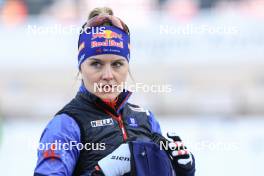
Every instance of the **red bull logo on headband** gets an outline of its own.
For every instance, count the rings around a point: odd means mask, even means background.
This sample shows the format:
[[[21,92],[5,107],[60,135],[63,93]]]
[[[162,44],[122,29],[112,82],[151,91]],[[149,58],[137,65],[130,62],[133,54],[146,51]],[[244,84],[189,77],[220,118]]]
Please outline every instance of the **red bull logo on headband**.
[[[119,34],[113,31],[109,30],[104,30],[104,32],[100,33],[98,33],[92,34],[92,39],[90,40],[93,40],[97,38],[101,38],[110,39],[116,38],[122,40],[123,40],[122,35],[123,34]]]
[[[79,38],[78,47],[79,51],[78,56],[78,65],[80,70],[80,65],[87,59],[92,56],[96,55],[107,54],[113,54],[121,56],[125,58],[129,63],[130,57],[130,37],[127,33],[120,29],[114,26],[104,26],[105,30],[99,33],[84,33],[80,34]]]
[[[122,41],[118,42],[117,42],[114,40],[109,40],[105,39],[107,40],[101,42],[93,41],[91,43],[91,48],[106,46],[112,46],[116,47],[123,48],[123,43]]]

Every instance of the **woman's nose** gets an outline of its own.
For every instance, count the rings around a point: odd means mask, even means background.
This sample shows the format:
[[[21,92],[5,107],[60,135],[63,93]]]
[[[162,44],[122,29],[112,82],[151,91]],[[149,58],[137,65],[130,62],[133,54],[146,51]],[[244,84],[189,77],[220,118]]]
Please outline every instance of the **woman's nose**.
[[[106,65],[103,71],[102,79],[108,81],[113,79],[113,75],[111,66],[110,65]]]

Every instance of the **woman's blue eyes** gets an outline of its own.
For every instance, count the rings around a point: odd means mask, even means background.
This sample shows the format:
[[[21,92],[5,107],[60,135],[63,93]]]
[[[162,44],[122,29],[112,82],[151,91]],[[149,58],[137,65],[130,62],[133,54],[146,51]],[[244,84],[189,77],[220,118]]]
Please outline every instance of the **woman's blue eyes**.
[[[93,62],[92,61],[91,66],[97,67],[97,68],[101,66],[102,64],[99,62],[95,62],[97,61]]]
[[[117,68],[122,66],[124,64],[122,62],[116,61],[118,62],[113,62],[111,65],[112,67]],[[99,68],[103,66],[103,64],[99,62],[95,61],[90,64],[90,65],[94,67]]]
[[[111,66],[116,67],[120,67],[124,64],[121,62],[115,62],[111,64],[113,65]]]

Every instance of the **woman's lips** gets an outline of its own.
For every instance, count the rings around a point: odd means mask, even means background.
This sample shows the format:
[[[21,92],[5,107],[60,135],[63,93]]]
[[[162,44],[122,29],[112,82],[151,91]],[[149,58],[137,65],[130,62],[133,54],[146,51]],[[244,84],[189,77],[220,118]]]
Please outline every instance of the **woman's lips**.
[[[110,93],[115,92],[114,87],[114,85],[110,85],[108,84],[106,85],[102,85],[101,87],[103,91],[101,92],[106,93]]]
[[[102,88],[113,88],[115,86],[111,85],[102,85]]]

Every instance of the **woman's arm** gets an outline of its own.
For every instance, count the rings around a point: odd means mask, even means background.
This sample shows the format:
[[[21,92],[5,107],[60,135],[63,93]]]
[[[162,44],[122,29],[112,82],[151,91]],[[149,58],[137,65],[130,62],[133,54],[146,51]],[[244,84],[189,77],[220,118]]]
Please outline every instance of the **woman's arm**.
[[[160,125],[158,121],[155,119],[154,114],[150,111],[148,111],[149,116],[148,114],[149,119],[148,119],[151,126],[152,133],[157,133],[162,134],[161,131]]]
[[[38,151],[38,158],[37,165],[34,172],[34,176],[53,175],[63,175],[67,176],[72,174],[79,156],[79,151],[76,147],[76,145],[72,147],[70,146],[71,142],[73,144],[80,143],[81,139],[80,138],[80,131],[79,127],[72,117],[70,117],[66,114],[61,114],[54,117],[49,123],[46,127],[41,136]]]

